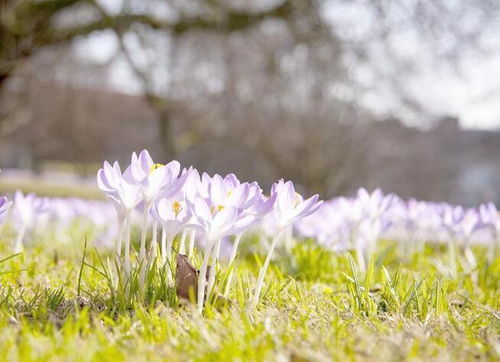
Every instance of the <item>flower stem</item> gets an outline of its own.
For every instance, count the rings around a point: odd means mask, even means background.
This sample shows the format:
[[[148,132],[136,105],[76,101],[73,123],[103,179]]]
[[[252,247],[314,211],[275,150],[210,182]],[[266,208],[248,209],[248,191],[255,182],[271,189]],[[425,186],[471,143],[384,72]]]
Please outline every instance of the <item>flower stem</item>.
[[[194,251],[194,247],[196,236],[196,229],[195,231],[194,229],[190,231],[189,236],[189,241],[188,256],[189,258],[193,255]]]
[[[149,256],[149,261],[150,263],[156,258],[157,254],[157,227],[158,229],[157,221],[153,221],[152,232],[152,239],[150,245],[148,254]]]
[[[123,237],[125,226],[125,218],[118,217],[118,237],[116,243],[116,253],[118,258],[121,258],[122,251]]]
[[[366,264],[365,254],[363,250],[362,243],[360,237],[358,236],[355,243],[356,255],[360,271],[363,275],[366,271]]]
[[[205,289],[207,281],[206,280],[207,268],[211,252],[213,246],[213,242],[207,240],[207,245],[205,249],[204,257],[202,265],[199,273],[198,280],[197,303],[198,311],[201,315],[203,308],[205,297]]]
[[[272,256],[272,254],[278,242],[281,238],[283,234],[286,229],[282,228],[277,234],[272,241],[271,246],[267,254],[264,264],[261,268],[259,274],[254,295],[251,304],[251,309],[254,310],[259,302],[261,290],[262,290],[264,278]]]
[[[148,220],[149,212],[151,204],[148,202],[144,202],[144,207],[142,224],[141,243],[140,242],[139,259],[141,263],[145,258],[146,254],[146,240],[148,225]]]
[[[124,227],[124,242],[125,246],[124,255],[124,266],[127,277],[130,273],[130,241],[131,227],[130,223],[131,215],[131,211],[127,211],[125,216]]]
[[[27,230],[27,226],[25,225],[23,225],[20,229],[14,244],[13,249],[14,254],[16,254],[22,252],[24,248],[23,245],[24,238]]]
[[[172,251],[173,241],[175,237],[175,235],[171,233],[170,232],[167,236],[166,251],[166,259],[169,263],[171,261],[171,257]]]
[[[212,253],[212,268],[209,277],[207,289],[207,299],[211,296],[212,290],[214,286],[215,282],[216,269],[218,260],[218,256],[222,239],[219,239],[213,248]]]
[[[184,229],[181,234],[181,238],[179,244],[179,248],[178,250],[179,254],[185,254],[185,249],[186,249],[185,245],[187,234],[187,229]]]
[[[164,265],[166,261],[166,256],[167,250],[166,252],[167,246],[166,247],[167,234],[165,228],[165,227],[162,228],[161,243],[161,257],[162,265]]]
[[[231,253],[228,266],[229,266],[230,270],[227,280],[224,292],[224,297],[227,297],[230,291],[232,280],[233,275],[233,271],[232,267],[237,254],[237,250],[239,245],[239,243],[243,234],[244,233],[240,232],[236,236]]]
[[[470,246],[470,240],[466,239],[464,243],[464,253],[465,259],[468,265],[469,270],[471,271],[477,268],[477,263],[474,254],[471,249]]]

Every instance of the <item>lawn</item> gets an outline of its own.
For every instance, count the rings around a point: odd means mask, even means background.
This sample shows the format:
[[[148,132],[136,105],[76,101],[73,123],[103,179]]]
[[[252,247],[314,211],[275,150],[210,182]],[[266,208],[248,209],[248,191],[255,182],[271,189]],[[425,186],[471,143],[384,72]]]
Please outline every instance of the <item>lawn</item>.
[[[114,272],[112,252],[95,248],[87,233],[81,229],[71,232],[71,242],[40,235],[23,253],[1,261],[0,324],[1,361],[42,360],[69,361],[78,360],[149,361],[162,360],[265,361],[380,360],[384,361],[413,360],[455,361],[460,360],[498,360],[500,353],[499,329],[500,325],[499,299],[500,261],[488,262],[486,250],[478,246],[473,249],[477,262],[475,270],[464,272],[459,266],[457,274],[453,276],[440,272],[436,265],[449,262],[449,254],[443,245],[428,243],[424,250],[411,256],[403,255],[397,243],[386,241],[380,243],[365,274],[359,273],[351,253],[333,253],[322,248],[311,240],[296,239],[291,247],[278,246],[266,275],[261,301],[255,310],[247,308],[266,250],[252,237],[244,238],[234,269],[235,277],[227,299],[214,297],[206,302],[203,313],[199,314],[194,304],[178,298],[173,280],[167,278],[171,270],[175,275],[175,265],[152,265],[147,276],[147,286],[142,293],[132,284],[126,288],[110,288],[110,275]],[[223,259],[216,275],[215,294],[223,292],[229,269]],[[9,258],[13,234],[7,226],[2,234],[1,256]],[[201,254],[196,250],[196,255],[190,259],[197,269],[201,263]],[[132,238],[137,248],[138,234],[133,232]],[[85,239],[88,244],[84,254]]]

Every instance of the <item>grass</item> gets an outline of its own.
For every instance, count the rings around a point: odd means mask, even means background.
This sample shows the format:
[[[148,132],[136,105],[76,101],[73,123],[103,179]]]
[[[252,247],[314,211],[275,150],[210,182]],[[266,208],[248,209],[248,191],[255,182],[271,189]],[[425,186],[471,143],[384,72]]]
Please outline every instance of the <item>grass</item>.
[[[83,186],[81,184],[73,185],[66,185],[56,184],[52,182],[44,182],[37,180],[6,180],[4,179],[0,181],[0,194],[12,194],[18,190],[19,190],[26,194],[29,193],[34,193],[39,196],[56,197],[73,197],[85,199],[92,199],[103,200],[105,199],[101,192],[95,187]]]
[[[0,261],[0,360],[102,361],[211,360],[267,361],[276,360],[307,361],[337,360],[384,361],[415,360],[456,361],[461,360],[498,360],[500,351],[499,329],[500,325],[499,298],[500,260],[488,265],[485,249],[474,249],[478,262],[477,269],[469,273],[461,271],[453,278],[438,272],[436,261],[447,262],[448,255],[442,247],[428,246],[424,252],[404,261],[394,243],[382,242],[365,275],[360,275],[350,254],[334,254],[318,247],[311,241],[301,241],[289,252],[279,248],[267,274],[261,302],[254,313],[248,313],[246,308],[264,255],[256,243],[246,239],[236,265],[229,305],[219,305],[214,301],[207,304],[204,315],[198,315],[193,305],[179,302],[172,285],[166,286],[166,266],[153,265],[154,272],[148,273],[149,287],[140,295],[134,282],[112,293],[109,280],[112,267],[109,254],[93,249],[90,239],[84,259],[85,235],[75,234],[71,246],[58,243],[36,243],[23,254]],[[224,265],[217,274],[216,290],[223,291],[227,269]],[[7,233],[0,248],[0,259],[9,257],[10,238]]]

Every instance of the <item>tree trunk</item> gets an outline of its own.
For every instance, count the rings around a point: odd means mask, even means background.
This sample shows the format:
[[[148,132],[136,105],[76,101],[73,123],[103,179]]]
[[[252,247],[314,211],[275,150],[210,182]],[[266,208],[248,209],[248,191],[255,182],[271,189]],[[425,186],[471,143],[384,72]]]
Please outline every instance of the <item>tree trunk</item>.
[[[0,73],[0,92],[5,84],[10,74],[11,73],[7,71],[3,71],[1,72]]]
[[[168,159],[169,160],[174,159],[177,155],[177,151],[175,141],[175,137],[173,133],[172,120],[171,114],[169,110],[165,109],[158,110],[159,137],[159,142],[162,148],[162,158],[166,163]]]

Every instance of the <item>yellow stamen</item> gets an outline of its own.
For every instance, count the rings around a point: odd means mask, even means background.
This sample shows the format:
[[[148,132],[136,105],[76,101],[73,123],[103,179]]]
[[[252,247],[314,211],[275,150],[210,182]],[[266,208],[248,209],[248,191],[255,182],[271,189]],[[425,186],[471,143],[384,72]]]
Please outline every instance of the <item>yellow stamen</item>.
[[[164,165],[160,163],[155,163],[157,164],[154,164],[151,166],[149,172],[150,170],[150,173],[154,172],[155,170],[159,168],[164,167]]]
[[[296,206],[302,202],[302,196],[298,193],[296,193],[295,198],[295,206]]]
[[[176,216],[177,217],[182,210],[182,207],[180,203],[176,201],[172,205],[172,209]]]
[[[210,209],[210,210],[213,216],[216,212],[218,212],[224,209],[224,206],[222,205],[218,205],[217,208],[216,208],[212,206]]]

